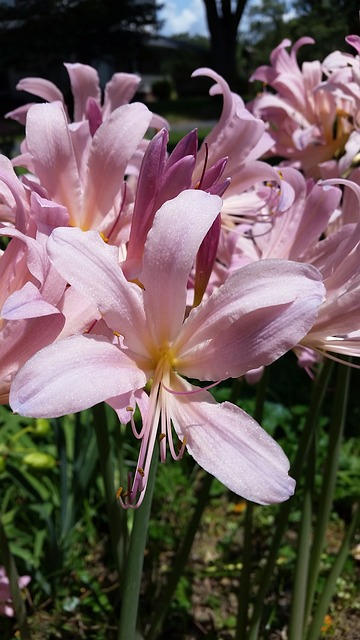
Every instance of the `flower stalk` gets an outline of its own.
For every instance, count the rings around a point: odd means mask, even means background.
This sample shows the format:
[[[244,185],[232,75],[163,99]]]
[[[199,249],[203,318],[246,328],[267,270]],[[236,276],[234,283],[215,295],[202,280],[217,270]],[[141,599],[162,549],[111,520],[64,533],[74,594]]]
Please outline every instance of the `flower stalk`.
[[[156,446],[152,456],[146,493],[142,502],[138,509],[134,511],[134,518],[127,559],[127,564],[123,584],[123,594],[118,631],[118,640],[136,640],[137,635],[137,620],[144,554],[147,539],[150,514],[159,454]]]

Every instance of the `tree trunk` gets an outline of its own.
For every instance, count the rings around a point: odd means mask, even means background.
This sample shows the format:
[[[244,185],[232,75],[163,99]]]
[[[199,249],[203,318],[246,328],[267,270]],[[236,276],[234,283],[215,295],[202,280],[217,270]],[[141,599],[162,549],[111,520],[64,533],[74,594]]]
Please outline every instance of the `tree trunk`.
[[[213,68],[226,79],[232,89],[235,90],[238,88],[238,75],[236,55],[237,51],[237,33],[240,20],[246,5],[247,0],[237,0],[235,11],[231,11],[231,0],[221,0],[221,2],[216,2],[216,0],[204,0],[206,11],[207,20],[211,41],[211,51]]]

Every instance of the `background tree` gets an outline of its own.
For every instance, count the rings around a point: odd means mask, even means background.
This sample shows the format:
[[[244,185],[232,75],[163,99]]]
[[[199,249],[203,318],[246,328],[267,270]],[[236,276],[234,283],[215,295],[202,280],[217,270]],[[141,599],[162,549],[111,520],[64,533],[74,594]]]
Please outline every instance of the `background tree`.
[[[335,3],[330,0],[293,0],[293,5],[299,20],[303,25],[307,25],[313,29],[315,24],[319,26],[324,25],[329,33],[335,40],[345,32],[345,34],[355,33],[360,34],[359,12],[360,6],[358,0],[338,0]]]
[[[139,1],[129,0],[18,0],[14,6],[8,5],[4,0],[0,1],[0,33],[2,52],[0,64],[4,68],[11,66],[26,68],[41,64],[47,65],[73,59],[82,62],[88,62],[100,55],[117,55],[133,45],[139,45],[144,37],[151,31],[156,32],[159,25],[157,18],[158,5],[150,0]]]
[[[211,43],[212,67],[226,79],[232,88],[236,90],[238,88],[239,78],[237,62],[238,29],[247,1],[248,0],[203,0],[205,5],[207,21],[210,35]]]
[[[336,3],[332,3],[327,0],[308,0],[304,2],[300,0],[294,0],[292,4],[283,0],[261,0],[247,9],[246,20],[246,30],[240,30],[239,39],[240,56],[239,63],[246,78],[260,65],[269,63],[270,52],[286,37],[293,42],[304,36],[310,36],[315,40],[315,44],[302,47],[298,52],[297,56],[300,66],[304,60],[322,60],[332,51],[337,49],[354,53],[353,49],[345,42],[345,35],[359,32],[359,9],[358,0],[340,0]],[[245,92],[246,96],[252,97],[259,87],[250,83]]]

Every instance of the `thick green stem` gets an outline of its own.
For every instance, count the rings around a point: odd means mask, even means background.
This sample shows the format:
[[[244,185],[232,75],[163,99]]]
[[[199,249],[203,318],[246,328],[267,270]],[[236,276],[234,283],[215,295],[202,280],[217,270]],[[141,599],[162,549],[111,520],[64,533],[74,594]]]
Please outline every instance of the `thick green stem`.
[[[347,531],[341,548],[337,555],[333,566],[327,578],[313,616],[311,624],[305,640],[318,640],[320,635],[320,631],[323,621],[336,588],[336,582],[340,575],[348,555],[351,542],[360,522],[360,502],[356,503],[351,524]]]
[[[125,574],[123,596],[118,634],[118,640],[136,640],[136,633],[137,619],[141,581],[145,547],[148,533],[148,526],[155,481],[156,471],[158,463],[158,452],[155,447],[153,454],[146,491],[143,501],[139,508],[135,511],[132,531],[131,534]]]
[[[253,504],[248,501],[246,508],[244,531],[244,539],[243,558],[238,601],[237,622],[235,640],[243,640],[245,637],[248,621],[248,614],[250,591],[251,565],[252,549],[253,540],[252,536]]]
[[[292,595],[292,600],[288,634],[289,640],[302,640],[304,630],[306,626],[305,610],[310,553],[312,525],[312,509],[313,501],[316,455],[316,435],[314,430],[310,449],[306,472],[302,513],[299,530],[297,556],[295,571],[295,577]]]
[[[281,505],[276,522],[276,528],[265,566],[262,574],[259,579],[259,587],[254,606],[253,614],[247,640],[257,640],[261,620],[264,601],[265,597],[270,585],[278,552],[287,523],[292,504],[291,499]],[[301,435],[295,460],[292,466],[291,475],[298,481],[310,447],[312,434],[317,422],[320,410],[327,387],[333,363],[331,360],[325,360],[319,371],[313,386],[309,410],[303,431]]]
[[[21,635],[21,640],[31,640],[31,635],[28,625],[25,605],[21,593],[18,582],[19,578],[15,562],[9,547],[7,538],[0,518],[0,553],[9,581],[12,602]]]
[[[203,477],[196,495],[196,502],[191,520],[190,521],[182,544],[173,564],[173,568],[157,604],[152,622],[148,632],[146,634],[146,640],[155,640],[160,632],[161,628],[177,586],[179,580],[183,574],[202,515],[207,504],[210,490],[213,479],[211,475],[206,473]]]
[[[124,537],[123,532],[125,525],[125,519],[126,515],[121,508],[116,498],[116,490],[114,482],[114,476],[113,459],[107,417],[104,403],[93,407],[93,420],[97,443],[101,473],[103,478],[107,513],[109,522],[111,544],[116,567],[120,577],[122,572],[122,559],[124,556]]]
[[[252,523],[253,519],[253,503],[247,503],[244,527],[244,543],[241,575],[238,602],[237,622],[235,640],[243,640],[245,637],[248,623],[249,601],[250,600],[252,547],[253,539]],[[254,415],[254,419],[261,423],[263,418],[264,408],[269,375],[269,368],[265,368],[262,377],[257,385]]]
[[[321,492],[317,514],[316,525],[310,559],[309,576],[307,588],[307,598],[305,614],[305,620],[308,620],[311,612],[320,568],[321,556],[325,541],[326,531],[331,513],[336,483],[340,451],[346,416],[351,367],[339,364],[337,374],[336,386],[331,419],[329,435],[328,450],[325,465]]]

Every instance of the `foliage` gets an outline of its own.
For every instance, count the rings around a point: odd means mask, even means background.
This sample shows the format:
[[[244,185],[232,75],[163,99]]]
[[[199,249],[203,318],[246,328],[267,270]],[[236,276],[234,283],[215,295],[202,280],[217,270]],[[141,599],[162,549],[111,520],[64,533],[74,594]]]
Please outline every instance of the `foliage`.
[[[22,68],[38,65],[41,60],[47,65],[73,59],[88,62],[97,56],[117,55],[128,47],[140,46],[143,37],[151,30],[156,30],[159,25],[156,12],[157,6],[154,2],[144,1],[135,3],[130,0],[61,0],[27,0],[18,2],[13,6],[4,2],[0,2],[0,35],[2,43],[2,57],[1,64],[3,68],[12,65]]]
[[[314,44],[300,49],[298,57],[300,65],[304,60],[323,60],[329,52],[337,49],[350,51],[345,41],[345,36],[351,33],[359,33],[358,2],[294,2],[290,4],[283,0],[259,0],[248,8],[246,13],[247,23],[246,29],[240,30],[239,45],[239,66],[246,79],[260,65],[269,58],[271,52],[285,37],[294,42],[304,36],[309,36],[316,40]]]
[[[214,0],[203,0],[205,5],[206,15],[210,36],[211,43],[212,65],[215,70],[226,79],[232,89],[236,90],[238,87],[238,80],[236,66],[236,55],[238,31],[239,24],[245,8],[247,0],[238,0],[234,2],[227,0],[218,1]]]
[[[118,576],[109,548],[108,527],[103,486],[97,470],[97,456],[90,412],[56,421],[36,421],[11,414],[5,407],[1,407],[2,504],[1,517],[20,571],[33,575],[29,588],[28,613],[33,640],[55,640],[61,628],[61,638],[115,639],[119,603]],[[246,503],[227,491],[218,481],[214,481],[188,563],[177,586],[160,638],[171,637],[175,640],[200,638],[205,629],[208,638],[234,638],[236,623],[236,604],[242,565]],[[203,475],[188,455],[180,462],[169,462],[158,469],[142,582],[141,613],[146,628],[152,619],[153,607],[165,588],[195,505],[194,495]],[[307,411],[306,402],[309,384],[298,385],[296,381],[302,377],[290,356],[277,363],[269,388],[264,410],[263,423],[268,432],[274,435],[292,460],[295,456]],[[291,588],[297,552],[296,545],[304,488],[302,482],[293,501],[288,528],[281,544],[269,591],[265,603],[262,639],[284,626],[289,618]],[[343,442],[333,511],[322,556],[318,587],[319,593],[332,566],[351,515],[352,502],[360,490],[358,485],[360,452],[358,440],[349,435]],[[280,506],[255,507],[253,517],[251,572],[251,589],[255,591],[278,517]],[[350,555],[331,608],[331,621],[338,620],[343,607],[356,607],[358,567]],[[320,490],[327,447],[329,422],[326,401],[320,427],[317,462],[316,493]],[[129,433],[120,434],[112,426],[113,462],[117,465],[118,438],[123,437],[124,461],[128,469],[136,455],[137,444]],[[253,414],[255,408],[253,387],[242,381],[241,388],[235,387],[239,405]],[[26,466],[23,459],[33,452],[41,452],[56,460],[56,465]],[[218,402],[230,399],[235,389],[224,383],[214,390]],[[0,629],[4,640],[12,637],[12,628],[7,620],[0,618]],[[124,532],[131,530],[134,521],[130,512]],[[355,372],[353,385],[355,390],[359,376]]]

